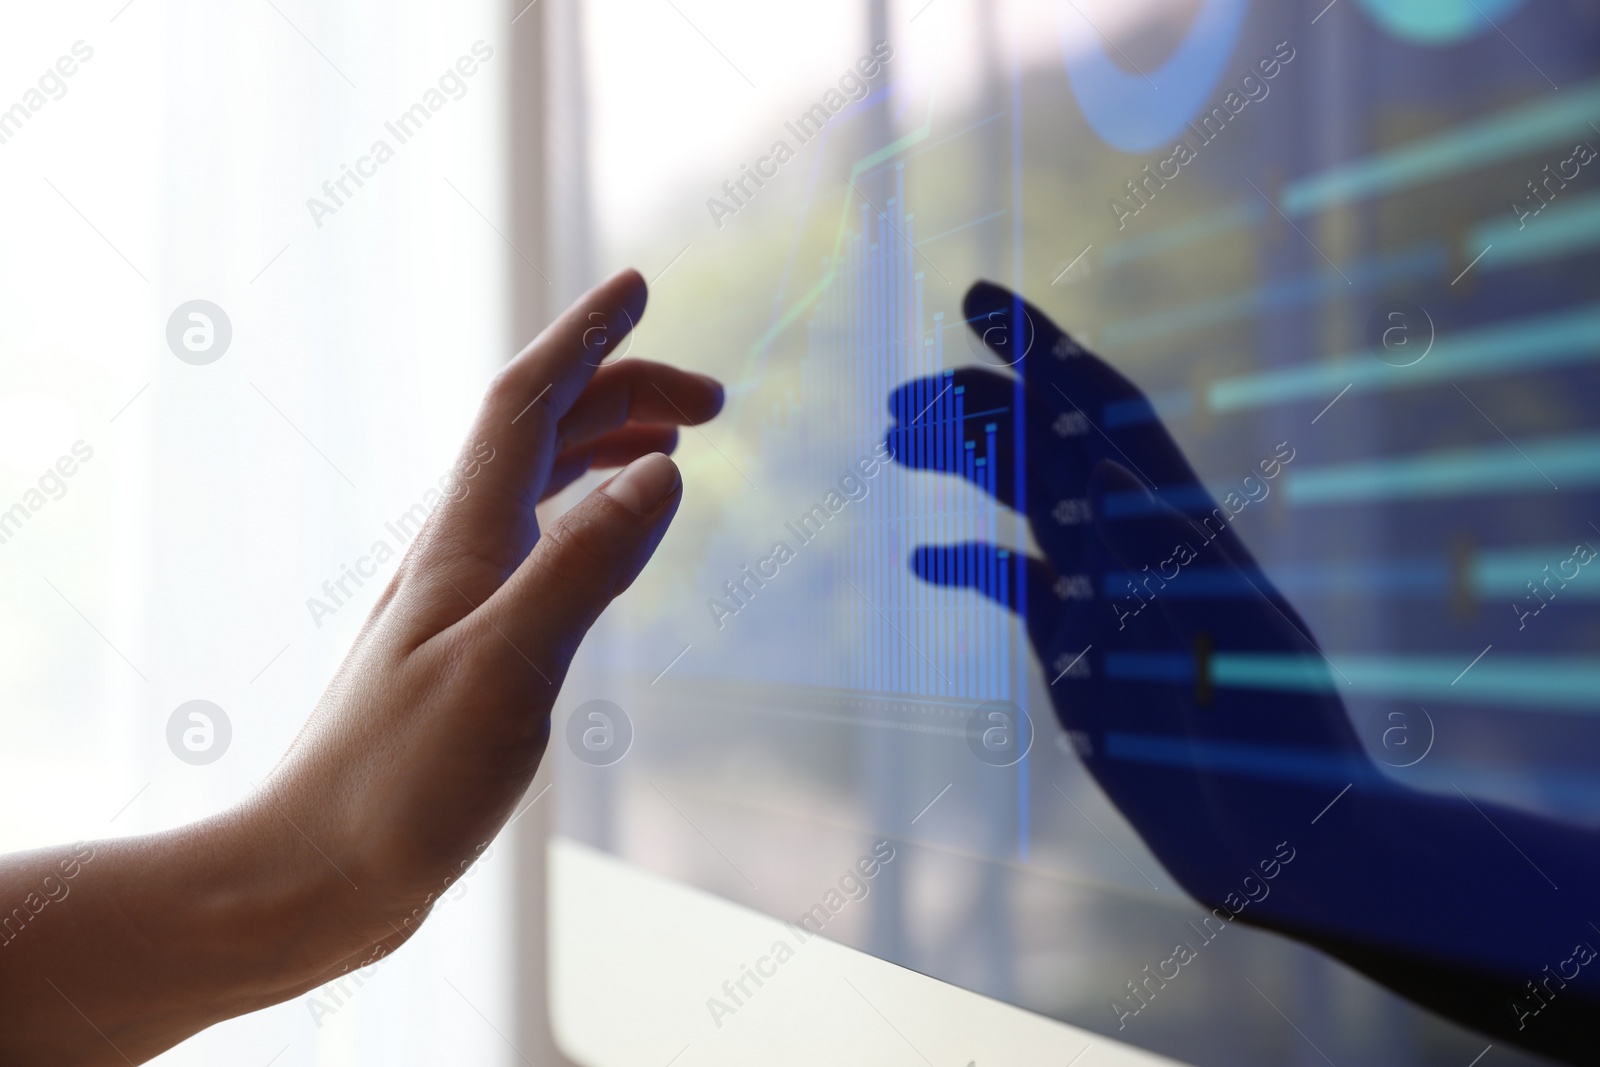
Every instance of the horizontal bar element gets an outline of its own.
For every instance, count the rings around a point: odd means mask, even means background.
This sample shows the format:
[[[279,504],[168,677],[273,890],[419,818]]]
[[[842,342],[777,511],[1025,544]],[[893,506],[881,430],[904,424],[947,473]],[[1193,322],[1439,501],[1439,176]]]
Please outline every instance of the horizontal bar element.
[[[1600,711],[1600,658],[1489,655],[1462,674],[1471,659],[1470,654],[1405,656],[1339,655],[1334,661],[1338,674],[1322,658],[1307,654],[1218,653],[1211,658],[1211,684],[1220,689],[1233,688],[1495,705],[1554,711]],[[1185,684],[1195,680],[1194,656],[1184,653],[1109,653],[1105,660],[1106,677],[1114,680]]]

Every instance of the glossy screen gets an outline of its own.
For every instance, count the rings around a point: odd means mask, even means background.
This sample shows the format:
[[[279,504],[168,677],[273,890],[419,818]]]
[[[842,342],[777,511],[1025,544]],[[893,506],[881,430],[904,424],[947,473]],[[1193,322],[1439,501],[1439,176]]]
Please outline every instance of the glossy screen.
[[[1500,1063],[1534,1049],[1579,1063],[1588,1014],[1600,1009],[1599,793],[1600,421],[1600,15],[1576,2],[1349,0],[1333,5],[1197,0],[1084,32],[1113,9],[1067,4],[1028,24],[1031,48],[1004,31],[941,32],[938,10],[896,12],[858,100],[832,67],[817,69],[818,131],[797,107],[773,112],[770,150],[759,135],[696,189],[708,205],[673,284],[711,310],[640,332],[639,347],[710,346],[733,384],[725,423],[685,436],[689,493],[678,525],[557,716],[565,832],[642,865],[958,985],[1194,1063],[1465,1063],[1493,1038]],[[940,49],[969,52],[977,89],[957,94],[897,72]]]

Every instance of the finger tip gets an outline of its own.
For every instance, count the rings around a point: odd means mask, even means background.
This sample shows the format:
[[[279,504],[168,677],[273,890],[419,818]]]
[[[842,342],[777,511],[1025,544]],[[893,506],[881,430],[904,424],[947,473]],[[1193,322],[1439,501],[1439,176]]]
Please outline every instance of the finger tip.
[[[963,299],[963,311],[968,319],[974,318],[1016,298],[1013,292],[1000,284],[984,279],[977,279],[968,289]]]
[[[720,380],[710,375],[704,374],[696,374],[706,388],[705,418],[709,419],[720,413],[726,403],[726,388]]]
[[[641,456],[600,486],[598,490],[637,516],[649,516],[661,510],[663,506],[680,494],[682,489],[681,473],[671,458],[662,452],[658,451]]]
[[[643,311],[648,301],[648,284],[640,271],[629,265],[619,270],[608,279],[605,285],[615,296],[618,302],[636,319]]]

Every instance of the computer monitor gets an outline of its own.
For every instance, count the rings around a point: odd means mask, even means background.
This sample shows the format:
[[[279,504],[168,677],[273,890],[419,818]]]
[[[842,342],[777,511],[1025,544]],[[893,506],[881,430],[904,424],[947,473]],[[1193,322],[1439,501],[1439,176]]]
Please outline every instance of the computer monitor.
[[[1497,1062],[1570,1053],[1569,1014],[1595,1003],[1582,945],[1600,945],[1581,908],[1596,817],[1600,507],[1600,283],[1600,13],[1579,3],[1461,0],[1054,4],[934,2],[818,11],[827,28],[789,26],[810,64],[784,66],[792,107],[760,116],[653,192],[650,167],[598,175],[597,220],[614,248],[650,257],[662,274],[633,351],[704,353],[732,382],[723,422],[685,433],[686,501],[658,559],[604,622],[553,723],[562,845],[583,871],[666,879],[788,924],[721,965],[729,981],[661,993],[685,1004],[684,1041],[716,1042],[782,980],[783,952],[821,938],[1126,1046],[1198,1064],[1467,1063],[1493,1040]],[[732,15],[719,28],[699,20],[707,77],[761,79],[755,30]],[[617,236],[632,188],[678,209],[669,221]],[[689,104],[687,87],[658,83],[638,122]],[[589,25],[591,63],[607,63],[606,5]],[[613,122],[621,105],[594,79],[592,107]]]

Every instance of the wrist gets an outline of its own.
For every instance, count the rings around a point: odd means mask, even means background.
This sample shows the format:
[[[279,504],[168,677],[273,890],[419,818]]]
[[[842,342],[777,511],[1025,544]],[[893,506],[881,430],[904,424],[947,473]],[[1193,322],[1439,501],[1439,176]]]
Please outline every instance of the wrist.
[[[171,955],[175,964],[207,960],[201,971],[211,973],[214,994],[227,999],[224,1017],[276,1003],[308,987],[338,959],[356,950],[369,929],[357,888],[295,828],[268,804],[251,802],[240,808],[174,831],[181,868],[189,871],[191,905],[179,921],[187,932]]]
[[[344,973],[379,962],[413,934],[440,898],[478,854],[460,863],[461,870],[422,872],[369,854],[336,811],[296,803],[294,789],[275,790],[270,783],[236,811],[191,828],[199,842],[217,842],[205,850],[219,856],[215,867],[222,875],[210,899],[218,930],[241,948],[241,958],[256,962],[262,1003],[274,1003]]]

